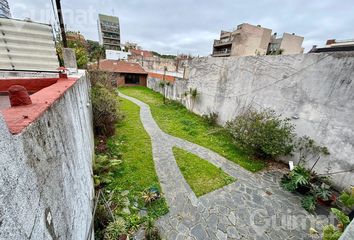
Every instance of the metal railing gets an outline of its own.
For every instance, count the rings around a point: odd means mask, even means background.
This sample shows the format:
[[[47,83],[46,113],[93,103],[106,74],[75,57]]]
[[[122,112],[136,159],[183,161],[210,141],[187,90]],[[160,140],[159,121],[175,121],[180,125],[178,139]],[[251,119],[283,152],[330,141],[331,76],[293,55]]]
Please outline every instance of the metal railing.
[[[214,41],[214,45],[223,45],[232,44],[232,39],[230,38],[227,39],[215,40]]]
[[[231,53],[231,49],[222,49],[224,50],[213,51],[213,54],[211,55],[230,55]]]

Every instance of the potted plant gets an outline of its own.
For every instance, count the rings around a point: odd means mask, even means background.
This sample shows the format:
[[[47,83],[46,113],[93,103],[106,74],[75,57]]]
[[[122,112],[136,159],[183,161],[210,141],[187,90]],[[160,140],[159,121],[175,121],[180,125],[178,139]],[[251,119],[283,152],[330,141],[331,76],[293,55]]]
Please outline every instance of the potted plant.
[[[330,206],[332,202],[336,201],[336,197],[333,193],[330,188],[331,188],[330,186],[324,183],[323,183],[319,186],[315,185],[314,188],[315,195],[317,199],[317,202],[321,204],[321,205]]]

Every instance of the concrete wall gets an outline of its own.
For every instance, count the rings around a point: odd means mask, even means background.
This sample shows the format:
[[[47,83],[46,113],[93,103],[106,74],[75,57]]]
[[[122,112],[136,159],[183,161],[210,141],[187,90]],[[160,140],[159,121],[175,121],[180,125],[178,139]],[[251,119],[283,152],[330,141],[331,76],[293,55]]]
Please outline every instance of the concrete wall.
[[[194,108],[195,112],[201,114],[214,111],[219,113],[220,122],[223,123],[234,118],[245,106],[252,105],[257,108],[271,108],[285,117],[290,117],[296,126],[296,130],[299,135],[308,135],[319,143],[328,147],[332,154],[327,158],[323,158],[316,166],[316,172],[324,174],[329,166],[332,172],[354,169],[354,53],[340,53],[330,54],[315,54],[275,56],[213,58],[201,58],[192,60],[188,83],[182,88],[171,87],[170,97],[177,98],[190,88],[197,88],[199,96]],[[333,175],[333,180],[338,187],[346,187],[354,183],[354,173],[349,173]],[[150,79],[148,86],[155,89]]]
[[[75,240],[87,238],[92,218],[93,197],[92,164],[94,146],[93,141],[92,118],[89,94],[90,90],[89,81],[83,76],[60,98],[34,122],[25,128],[20,134],[11,135],[2,116],[0,114],[0,186],[0,239],[71,239]]]

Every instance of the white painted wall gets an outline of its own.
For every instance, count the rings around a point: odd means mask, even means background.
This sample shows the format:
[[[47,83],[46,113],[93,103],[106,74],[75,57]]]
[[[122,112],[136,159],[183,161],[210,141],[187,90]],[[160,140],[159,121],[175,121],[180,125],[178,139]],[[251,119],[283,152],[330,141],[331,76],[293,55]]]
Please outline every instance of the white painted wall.
[[[0,114],[0,233],[0,239],[31,239],[36,240],[43,239],[70,239],[75,240],[86,239],[92,218],[93,199],[94,193],[92,177],[92,163],[94,147],[93,139],[92,116],[90,101],[90,85],[87,77],[83,77],[59,99],[37,120],[17,135],[10,134],[4,120]]]
[[[112,50],[106,50],[106,59],[111,60],[127,60],[129,55],[131,54],[128,52]]]
[[[295,118],[291,120],[296,126],[296,130],[299,135],[308,135],[319,143],[328,147],[331,153],[330,157],[320,160],[315,170],[320,173],[325,173],[330,166],[331,172],[354,169],[354,53],[338,53],[332,54],[322,53],[320,54],[307,54],[276,56],[260,56],[217,58],[199,58],[192,61],[188,83],[183,86],[183,80],[179,80],[169,90],[170,97],[177,98],[190,88],[197,88],[199,96],[194,108],[195,112],[201,114],[213,111],[219,113],[220,122],[223,123],[234,118],[244,106],[252,105],[258,108],[271,108],[285,117]],[[343,188],[354,184],[354,172],[334,175],[333,180],[336,185]],[[158,84],[150,78],[147,85],[152,88],[158,89]]]

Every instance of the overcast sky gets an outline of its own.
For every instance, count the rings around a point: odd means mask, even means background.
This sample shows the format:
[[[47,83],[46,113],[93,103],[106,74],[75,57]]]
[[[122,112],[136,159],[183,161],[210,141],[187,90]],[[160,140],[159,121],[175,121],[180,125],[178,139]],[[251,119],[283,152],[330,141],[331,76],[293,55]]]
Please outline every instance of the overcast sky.
[[[64,20],[68,30],[80,31],[87,39],[98,40],[97,25],[97,13],[119,16],[120,20],[122,42],[129,41],[136,42],[145,49],[171,54],[186,53],[203,56],[211,53],[213,40],[219,37],[220,30],[231,30],[239,24],[244,22],[269,28],[278,33],[278,36],[284,32],[295,33],[305,37],[304,46],[307,52],[314,45],[322,46],[327,39],[349,39],[354,38],[354,0],[274,0],[262,1],[240,0],[61,0],[64,12]],[[51,0],[8,0],[13,17],[21,19],[28,17],[35,21],[48,22],[54,22]]]

